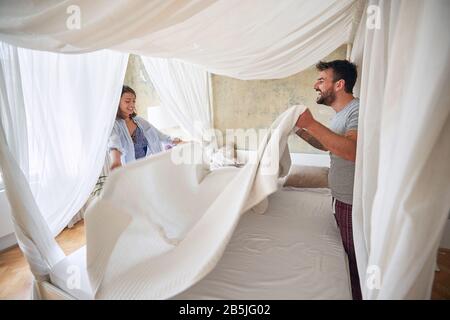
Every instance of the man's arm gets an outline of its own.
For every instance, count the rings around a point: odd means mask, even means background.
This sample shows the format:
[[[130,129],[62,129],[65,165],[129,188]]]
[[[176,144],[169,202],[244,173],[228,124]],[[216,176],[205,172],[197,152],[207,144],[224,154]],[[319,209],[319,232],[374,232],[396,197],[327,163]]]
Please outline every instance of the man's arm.
[[[335,133],[314,119],[309,109],[306,109],[299,117],[296,124],[297,127],[304,129],[319,142],[329,151],[337,156],[355,162],[356,156],[357,130],[350,130],[346,132],[344,136]]]
[[[344,136],[339,135],[335,133],[328,128],[324,126],[318,122],[314,122],[308,129],[308,132],[314,137],[328,150],[335,155],[347,160],[355,162],[356,156],[357,130],[350,130],[346,132]]]
[[[312,146],[323,151],[328,151],[321,143],[305,130],[303,129],[301,129],[297,131],[296,134],[305,141]]]

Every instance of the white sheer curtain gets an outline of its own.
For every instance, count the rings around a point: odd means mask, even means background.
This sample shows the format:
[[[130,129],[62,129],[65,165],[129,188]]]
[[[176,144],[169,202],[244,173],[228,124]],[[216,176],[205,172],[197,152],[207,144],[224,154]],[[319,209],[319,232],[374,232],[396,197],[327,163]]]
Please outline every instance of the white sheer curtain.
[[[160,98],[164,111],[169,112],[176,122],[189,134],[190,138],[201,143],[204,133],[213,127],[212,111],[210,103],[210,74],[203,68],[184,62],[172,59],[162,59],[158,58],[142,57],[143,64],[152,83]]]
[[[31,192],[28,182],[28,155],[26,118],[24,102],[22,93],[21,74],[17,48],[0,42],[0,165],[2,169],[4,182],[13,214],[12,218],[15,232],[19,245],[28,261],[34,277],[40,280],[47,279],[50,268],[63,258],[64,254],[55,241],[45,220],[41,213]]]
[[[19,132],[25,127],[28,132],[27,139],[7,139],[10,151],[25,146],[28,150],[28,163],[21,157],[16,157],[20,163],[25,163],[21,168],[27,178],[38,207],[53,235],[58,234],[84,204],[97,180],[105,158],[106,144],[113,124],[127,63],[127,55],[110,51],[101,51],[80,55],[67,55],[36,51],[18,48],[16,60],[4,61],[6,65],[16,64],[19,68],[2,70],[6,79],[13,77],[20,80],[21,87],[14,87],[17,83],[5,81],[4,85],[12,98],[19,100],[22,95],[24,99],[21,114],[26,116],[13,132]],[[4,127],[11,127],[9,118],[1,121]],[[12,109],[13,105],[4,106],[7,112],[19,113]],[[12,47],[2,44],[2,53]],[[11,187],[5,182],[6,189]]]
[[[362,290],[365,299],[430,299],[437,250],[450,207],[450,100],[450,40],[446,33],[450,28],[450,2],[441,0],[431,1],[380,1],[370,1],[371,8],[368,12],[369,26],[371,17],[378,9],[381,18],[379,27],[360,28],[352,58],[362,62],[361,103],[353,213],[354,237]]]
[[[140,55],[164,58],[175,58],[206,67],[210,72],[242,79],[260,79],[283,78],[302,71],[330,53],[341,45],[352,41],[355,27],[359,20],[362,1],[358,0],[191,0],[136,0],[132,1],[112,0],[68,0],[60,2],[44,1],[29,6],[20,1],[0,2],[0,39],[16,45],[37,49],[61,52],[85,52],[107,48]]]
[[[213,172],[204,169],[203,165],[186,155],[202,149],[199,143],[188,143],[163,153],[130,164],[110,176],[104,187],[102,195],[88,210],[86,219],[87,259],[88,272],[93,295],[98,299],[165,299],[170,298],[192,286],[210,272],[219,261],[241,215],[256,206],[254,214],[261,213],[268,208],[261,205],[267,197],[278,189],[279,178],[287,175],[290,165],[290,159],[287,141],[298,116],[305,110],[305,106],[294,106],[285,111],[273,122],[269,131],[262,139],[254,158],[241,169],[231,167]]]
[[[0,117],[5,135],[6,141],[9,141],[10,151],[28,178],[28,145],[22,141],[28,141],[27,132],[27,126],[22,125],[26,122],[26,117],[24,105],[24,99],[22,93],[22,85],[20,75],[20,69],[18,55],[18,51],[16,47],[0,42],[0,77],[2,77],[0,84]]]

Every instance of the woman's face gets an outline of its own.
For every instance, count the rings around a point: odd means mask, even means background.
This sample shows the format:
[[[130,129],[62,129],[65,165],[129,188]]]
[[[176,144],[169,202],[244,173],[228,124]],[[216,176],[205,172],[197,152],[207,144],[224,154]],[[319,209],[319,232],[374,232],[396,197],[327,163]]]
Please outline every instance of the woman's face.
[[[120,100],[120,104],[119,106],[120,112],[123,118],[129,118],[132,113],[135,112],[135,106],[136,98],[134,94],[127,92],[122,95],[122,96]]]

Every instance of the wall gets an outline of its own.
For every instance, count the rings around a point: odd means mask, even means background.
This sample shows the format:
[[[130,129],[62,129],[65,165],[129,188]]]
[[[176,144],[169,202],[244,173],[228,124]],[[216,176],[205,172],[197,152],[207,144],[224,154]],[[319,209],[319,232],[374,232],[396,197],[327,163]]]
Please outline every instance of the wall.
[[[13,225],[11,219],[11,210],[8,199],[7,199],[5,191],[0,184],[0,251],[1,251],[17,243],[14,233]]]
[[[443,248],[450,249],[450,211],[449,213],[449,219],[447,219],[446,225],[444,231],[443,230],[443,235],[441,240],[440,247]]]
[[[160,105],[159,97],[154,88],[151,82],[147,79],[144,66],[140,57],[136,55],[130,54],[126,72],[125,77],[124,84],[129,86],[135,90],[137,94],[136,105],[137,113],[142,116],[147,117],[147,106],[156,106]]]
[[[212,75],[214,122],[215,127],[220,130],[231,129],[267,128],[277,116],[292,105],[301,104],[308,106],[317,120],[327,125],[334,114],[333,110],[329,107],[315,104],[317,95],[313,88],[313,84],[317,78],[317,72],[314,65],[306,70],[287,78],[276,80],[257,80],[245,81],[217,75]],[[317,153],[325,153],[310,146],[300,138],[292,136],[289,142],[290,152]],[[346,51],[346,46],[342,46],[322,60],[345,59]],[[241,144],[237,148],[244,148]]]

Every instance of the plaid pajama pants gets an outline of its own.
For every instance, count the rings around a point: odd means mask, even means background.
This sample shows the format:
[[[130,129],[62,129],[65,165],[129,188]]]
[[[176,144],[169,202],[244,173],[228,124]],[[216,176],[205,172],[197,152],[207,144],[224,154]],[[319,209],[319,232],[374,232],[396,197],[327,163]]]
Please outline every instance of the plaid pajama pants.
[[[334,208],[335,210],[335,218],[340,231],[341,237],[343,244],[345,250],[348,256],[351,285],[353,300],[361,300],[362,297],[355,253],[354,246],[352,228],[352,205],[341,202],[333,197]]]

